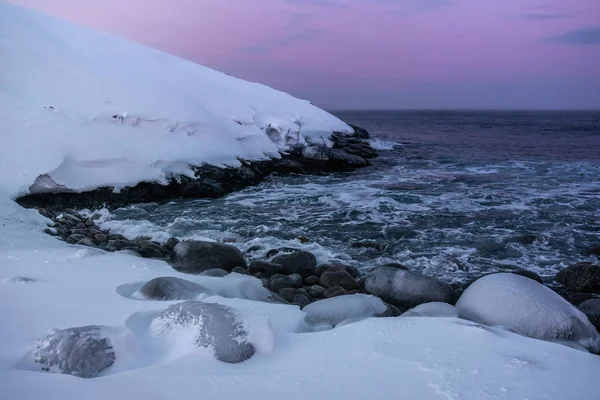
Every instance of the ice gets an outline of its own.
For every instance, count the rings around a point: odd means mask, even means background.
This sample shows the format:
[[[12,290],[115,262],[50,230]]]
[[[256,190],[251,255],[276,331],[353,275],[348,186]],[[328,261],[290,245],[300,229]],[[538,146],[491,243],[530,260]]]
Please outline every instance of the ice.
[[[302,309],[306,314],[306,322],[312,325],[325,325],[335,326],[346,320],[357,320],[376,316],[387,312],[387,307],[383,301],[375,296],[360,294],[353,294],[326,299],[317,301],[306,306]]]
[[[478,280],[466,289],[460,298],[456,306],[459,317],[492,326],[500,326],[522,335],[542,340],[553,341],[576,345],[596,352],[600,351],[600,338],[595,328],[584,314],[550,289],[539,283],[530,279],[519,275],[506,273],[499,273],[486,276]]]
[[[2,145],[0,149],[0,168],[3,172],[0,184],[7,186],[14,195],[24,193],[41,176],[30,190],[38,192],[92,189],[101,186],[124,187],[142,181],[162,182],[175,175],[192,175],[191,166],[205,163],[239,165],[238,158],[251,159],[274,157],[291,146],[313,143],[326,143],[332,132],[354,132],[351,128],[337,118],[305,101],[262,85],[241,80],[179,58],[121,39],[73,25],[64,21],[2,2],[0,7],[0,112]]]

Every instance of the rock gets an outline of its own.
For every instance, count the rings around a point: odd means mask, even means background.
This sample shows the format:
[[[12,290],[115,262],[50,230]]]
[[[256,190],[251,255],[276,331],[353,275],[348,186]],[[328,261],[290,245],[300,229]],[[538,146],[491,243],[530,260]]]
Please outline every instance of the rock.
[[[318,285],[320,281],[320,278],[316,276],[310,276],[304,279],[304,283],[307,287],[308,286]]]
[[[271,261],[272,263],[281,264],[284,270],[289,271],[292,273],[297,273],[304,277],[307,277],[314,274],[315,269],[317,265],[317,261],[315,257],[312,253],[304,251],[297,251],[290,254],[281,254],[274,257]]]
[[[315,275],[319,277],[325,272],[331,269],[339,269],[344,270],[350,274],[353,278],[357,278],[359,276],[359,272],[357,268],[353,266],[340,264],[323,264],[318,266],[315,270]]]
[[[269,287],[273,292],[279,293],[280,290],[284,288],[298,288],[302,286],[302,281],[300,277],[300,282],[298,282],[297,276],[291,276],[279,274],[275,274],[270,278]]]
[[[88,239],[87,238],[85,235],[77,234],[72,234],[67,237],[65,241],[68,243],[73,244],[75,244],[84,239]]]
[[[401,309],[391,304],[387,303],[385,303],[387,310],[384,314],[380,315],[382,317],[397,317],[403,314],[406,311],[403,309]]]
[[[399,269],[408,271],[410,269],[402,264],[398,263],[388,263],[381,266],[387,267]]]
[[[134,295],[136,297],[140,297],[149,300],[167,301],[170,300],[189,300],[196,299],[200,294],[209,292],[205,288],[195,283],[182,279],[174,277],[160,277],[151,280],[142,286]]]
[[[249,274],[254,275],[260,273],[262,277],[269,278],[276,274],[281,273],[286,273],[283,268],[281,264],[272,263],[260,261],[252,261],[249,267]],[[286,271],[289,273],[293,273],[293,271]]]
[[[48,234],[52,236],[58,236],[59,234],[57,229],[53,228],[46,228],[45,230],[44,228],[44,233]]]
[[[578,309],[584,313],[588,318],[590,322],[594,325],[597,331],[600,331],[600,299],[594,298],[596,299],[590,299],[583,302],[579,305]]]
[[[155,258],[159,259],[164,258],[164,256],[161,250],[155,247],[140,247],[136,250],[139,255],[145,258]]]
[[[156,313],[149,322],[149,326],[159,326],[161,331],[153,332],[153,337],[168,341],[172,340],[181,342],[181,329],[185,326],[187,331],[195,330],[194,342],[196,346],[211,349],[218,360],[228,363],[240,363],[250,358],[256,351],[249,339],[249,335],[239,317],[228,307],[222,305],[193,301],[187,301],[172,306],[161,312]]]
[[[220,268],[229,271],[238,266],[246,268],[247,266],[242,254],[237,248],[232,246],[213,242],[195,241],[185,241],[177,244],[170,255],[169,262],[175,269],[181,272],[197,274],[212,268]]]
[[[528,278],[514,274],[506,273],[490,274],[479,279],[466,289],[456,305],[459,317],[490,326],[501,326],[519,334],[541,340],[560,342],[587,349],[595,352],[600,351],[600,338],[595,328],[584,314],[550,289]]]
[[[96,246],[92,241],[92,240],[86,237],[77,242],[77,245],[81,245],[91,247],[96,247]]]
[[[327,324],[335,326],[346,320],[355,320],[378,316],[383,314],[387,311],[387,307],[381,299],[370,295],[360,294],[345,295],[317,301],[304,307],[303,311],[306,313],[305,321],[310,325]]]
[[[66,225],[75,226],[83,223],[81,219],[75,216],[65,212],[57,216],[57,220],[61,222]]]
[[[304,244],[310,242],[310,238],[309,240],[307,237],[301,236],[302,237],[298,237],[298,239],[300,242],[300,243]]]
[[[554,280],[564,286],[568,290],[574,292],[583,292],[600,293],[600,265],[584,262],[572,265],[562,270],[555,276]]]
[[[292,302],[294,298],[298,293],[298,289],[287,287],[289,288],[284,288],[280,290],[279,291],[278,293],[281,298],[288,302]]]
[[[524,245],[530,245],[534,243],[538,239],[537,236],[533,235],[525,234],[526,235],[522,235],[517,239],[519,243],[520,243]]]
[[[233,267],[232,273],[236,273],[244,275],[248,275],[248,270],[242,267],[235,267],[234,269]]]
[[[354,129],[354,137],[364,139],[368,139],[371,137],[370,136],[367,130],[361,127],[354,125],[350,124],[348,125]]]
[[[588,254],[590,255],[594,255],[600,257],[600,244],[589,249]]]
[[[361,289],[359,285],[355,280],[346,270],[342,269],[338,269],[332,268],[323,273],[320,278],[320,283],[322,287],[329,288],[337,286],[344,288],[349,291],[352,290],[359,290]]]
[[[436,302],[454,303],[456,295],[451,286],[434,278],[410,271],[388,267],[378,267],[372,271],[366,276],[365,285],[365,290],[369,293],[379,297],[389,303],[401,308],[411,308],[423,303]]]
[[[94,220],[92,218],[88,218],[90,219],[87,219],[84,223],[86,226],[91,227],[95,225]]]
[[[333,287],[331,288],[325,289],[324,293],[324,297],[327,298],[331,298],[339,296],[349,295],[350,293],[343,288],[338,286],[337,287]]]
[[[521,269],[513,271],[509,271],[511,273],[526,277],[535,281],[542,284],[544,283],[541,277],[536,273],[532,271]]]
[[[133,247],[133,242],[129,241],[130,240],[115,239],[112,243],[114,247],[118,250],[120,250],[129,247]],[[110,241],[110,237],[109,235],[109,239]]]
[[[314,285],[307,288],[307,290],[308,294],[313,298],[317,299],[326,297],[325,296],[325,288],[322,287],[318,285]]]
[[[94,236],[94,240],[98,243],[104,243],[108,242],[108,235],[104,234],[98,234]]]
[[[301,293],[299,293],[291,300],[292,304],[300,306],[302,308],[311,303],[311,300],[305,295]]]
[[[109,241],[115,241],[119,240],[128,241],[128,239],[124,236],[120,234],[109,234]]]
[[[381,243],[371,242],[356,242],[351,245],[351,247],[356,248],[362,248],[375,250],[380,252],[385,250],[387,246],[387,245]]]
[[[169,249],[169,251],[172,251],[177,244],[181,242],[177,239],[178,238],[172,237],[168,239],[165,245],[165,247]]]
[[[456,307],[446,303],[436,302],[422,304],[411,309],[402,314],[403,317],[449,317],[458,318],[458,313]]]
[[[104,328],[100,326],[86,326],[66,329],[50,333],[47,337],[37,342],[31,354],[34,363],[40,366],[42,371],[66,374],[86,378],[91,378],[95,377],[107,368],[113,365],[116,359],[115,352],[111,341],[103,332]]]
[[[263,250],[263,247],[259,245],[255,245],[248,248],[248,249],[244,251],[244,254],[250,254],[259,251]]]
[[[229,272],[222,269],[217,268],[213,268],[204,271],[200,273],[201,276],[216,277],[223,277],[229,274]]]

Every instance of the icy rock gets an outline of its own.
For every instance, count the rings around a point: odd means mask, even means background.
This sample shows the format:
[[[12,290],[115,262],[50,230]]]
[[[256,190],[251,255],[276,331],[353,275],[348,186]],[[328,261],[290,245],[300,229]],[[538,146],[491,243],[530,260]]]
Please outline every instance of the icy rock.
[[[149,328],[153,338],[160,338],[181,330],[187,328],[193,329],[195,346],[211,349],[218,360],[228,363],[240,363],[250,358],[255,352],[255,348],[249,341],[249,335],[238,316],[228,307],[222,305],[195,301],[188,301],[172,306],[155,316],[151,322]]]
[[[359,290],[361,289],[359,285],[355,280],[346,270],[342,269],[338,269],[332,268],[323,273],[320,278],[320,283],[322,287],[329,288],[339,286],[349,291],[352,290]]]
[[[142,286],[133,297],[140,297],[149,300],[157,300],[161,301],[176,300],[189,300],[196,299],[200,294],[208,292],[205,288],[195,283],[182,279],[174,277],[160,277],[151,280]]]
[[[378,316],[386,312],[388,308],[382,300],[374,296],[362,294],[354,294],[352,295],[345,295],[317,301],[304,307],[303,310],[306,314],[305,320],[309,325],[330,324],[334,327],[345,320],[352,319],[361,319]]]
[[[428,317],[458,317],[458,313],[455,307],[449,304],[440,302],[431,302],[429,303],[425,303],[411,309],[402,314],[403,317],[421,317],[419,316]]]
[[[31,354],[33,361],[41,367],[42,371],[56,373],[68,374],[84,378],[92,378],[96,376],[115,362],[116,356],[110,339],[103,334],[103,326],[86,326],[66,329],[54,332],[38,342]]]
[[[313,276],[317,263],[316,257],[312,253],[304,251],[297,251],[290,254],[283,254],[275,256],[271,261],[273,263],[282,265],[284,270],[289,271],[288,273],[297,273],[304,277]]]
[[[456,306],[459,317],[490,326],[502,326],[519,334],[537,339],[581,346],[595,352],[600,351],[600,338],[597,331],[585,315],[552,290],[530,279],[519,275],[507,273],[500,273],[486,276],[476,281],[463,293]]]
[[[555,281],[563,285],[568,290],[574,292],[583,292],[600,293],[600,265],[585,262],[572,265],[560,271],[555,277]]]
[[[432,302],[437,302],[454,303],[456,294],[451,286],[434,278],[430,277],[415,272],[389,267],[378,267],[372,271],[366,276],[365,285],[365,291],[381,298],[385,301],[401,308],[407,308],[414,307],[420,304]]]
[[[232,246],[214,242],[194,241],[185,241],[177,244],[172,251],[169,262],[175,269],[181,272],[198,274],[209,269],[220,268],[230,272],[235,267],[246,267],[246,263],[240,250]]]

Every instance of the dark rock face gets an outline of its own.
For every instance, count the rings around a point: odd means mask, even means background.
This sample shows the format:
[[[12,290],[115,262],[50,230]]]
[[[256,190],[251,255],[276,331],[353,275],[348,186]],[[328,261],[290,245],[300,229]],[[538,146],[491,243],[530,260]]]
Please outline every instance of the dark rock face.
[[[511,273],[523,276],[531,279],[538,282],[538,283],[543,284],[543,281],[541,277],[536,273],[532,271],[522,269],[518,269],[520,270],[511,271]]]
[[[269,287],[273,292],[278,293],[281,289],[288,288],[300,288],[302,285],[302,278],[298,275],[287,275],[277,274],[272,276],[269,283]]]
[[[580,304],[578,308],[581,311],[587,316],[590,322],[594,325],[596,329],[600,332],[600,299],[589,299]]]
[[[342,269],[329,269],[321,275],[320,280],[320,285],[326,288],[331,288],[337,286],[341,287],[349,291],[354,290],[359,290],[361,289],[359,285],[356,281],[346,270]]]
[[[173,306],[157,314],[153,320],[160,320],[163,332],[186,325],[194,326],[197,330],[196,342],[198,346],[212,349],[216,358],[221,361],[228,363],[239,363],[248,359],[255,353],[255,349],[248,339],[248,334],[245,330],[242,323],[230,308],[221,305],[194,301],[187,301]]]
[[[388,267],[378,267],[368,274],[365,281],[365,288],[367,292],[381,298],[386,302],[394,305],[400,308],[411,308],[423,303],[434,302],[443,302],[453,304],[456,300],[456,295],[451,286],[434,278],[425,276],[419,273]]]
[[[323,273],[331,269],[344,270],[350,274],[353,278],[357,278],[359,275],[359,270],[355,267],[350,265],[336,264],[322,264],[317,267],[315,271],[315,275],[319,277],[323,275]]]
[[[169,263],[178,271],[187,273],[198,274],[209,269],[218,268],[228,271],[230,271],[239,266],[246,268],[246,263],[241,252],[236,248],[232,246],[219,243],[196,241],[185,241],[177,244],[172,251]]]
[[[320,147],[316,151],[310,151],[309,157],[304,156],[302,149],[292,150],[283,155],[281,159],[272,159],[252,162],[242,161],[243,165],[238,168],[220,168],[209,165],[198,166],[194,169],[195,177],[181,176],[171,179],[167,185],[145,182],[116,191],[111,186],[81,193],[77,193],[67,190],[57,193],[40,193],[21,197],[17,200],[22,206],[54,209],[81,208],[97,209],[106,206],[113,208],[131,204],[157,202],[183,198],[214,198],[258,184],[273,173],[322,174],[328,172],[346,172],[370,165],[367,159],[376,157],[376,152],[369,146],[367,131],[355,126],[355,134],[332,133],[333,148]],[[276,134],[274,128],[267,128],[266,133]]]
[[[86,326],[66,329],[52,333],[37,343],[32,353],[33,361],[41,366],[42,371],[74,375],[83,378],[93,378],[107,368],[113,365],[116,359],[115,352],[110,339],[103,335],[103,326]]]
[[[341,287],[337,286],[335,287],[329,288],[324,291],[323,296],[326,298],[330,298],[347,295],[352,294],[346,290]]]
[[[310,286],[317,285],[320,283],[320,278],[317,276],[310,276],[304,279],[304,283],[306,286]]]
[[[260,274],[260,276],[265,278],[269,278],[276,274],[281,273],[293,273],[293,270],[285,270],[284,266],[280,264],[261,261],[252,261],[249,267],[249,271],[250,275]]]
[[[325,290],[326,289],[321,286],[317,285],[314,285],[307,288],[307,290],[308,294],[313,298],[317,299],[324,298],[325,296]]]
[[[288,273],[297,273],[304,277],[307,277],[313,275],[318,262],[312,253],[304,251],[297,251],[290,254],[281,254],[276,256],[272,259],[272,263],[281,265],[284,271]]]
[[[568,290],[572,292],[587,292],[600,294],[600,265],[589,263],[577,263],[562,270],[555,276],[554,280],[564,286]]]
[[[198,284],[182,279],[174,277],[160,277],[152,280],[143,285],[138,291],[140,295],[149,300],[157,300],[161,301],[176,300],[191,300],[196,298],[202,293],[208,292],[207,290]]]

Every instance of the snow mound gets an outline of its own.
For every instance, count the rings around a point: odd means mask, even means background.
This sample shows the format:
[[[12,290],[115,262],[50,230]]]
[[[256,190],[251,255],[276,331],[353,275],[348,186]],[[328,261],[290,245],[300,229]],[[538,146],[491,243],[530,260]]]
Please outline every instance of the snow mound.
[[[387,307],[383,301],[375,296],[360,294],[355,294],[336,297],[317,301],[306,306],[302,309],[306,314],[305,318],[307,323],[314,326],[318,325],[324,327],[333,327],[338,325],[344,321],[352,320],[353,321],[376,316],[387,312]]]
[[[421,304],[405,312],[401,317],[458,317],[458,313],[455,307],[449,304],[440,302],[431,302],[429,303]]]
[[[577,347],[582,347],[595,352],[600,351],[600,338],[597,331],[584,314],[550,289],[528,278],[514,274],[506,273],[499,273],[486,276],[478,280],[466,289],[456,305],[459,317],[490,326],[501,326],[522,335],[542,340],[559,342]]]
[[[291,146],[319,143],[326,144],[332,132],[352,133],[353,129],[335,117],[305,101],[266,86],[241,80],[174,56],[13,5],[2,2],[0,8],[0,132],[2,139],[0,153],[1,185],[7,186],[13,196],[26,193],[70,190],[81,191],[103,186],[123,187],[143,181],[163,182],[172,176],[193,175],[190,167],[208,163],[216,165],[239,165],[239,158],[251,160],[276,157]]]

